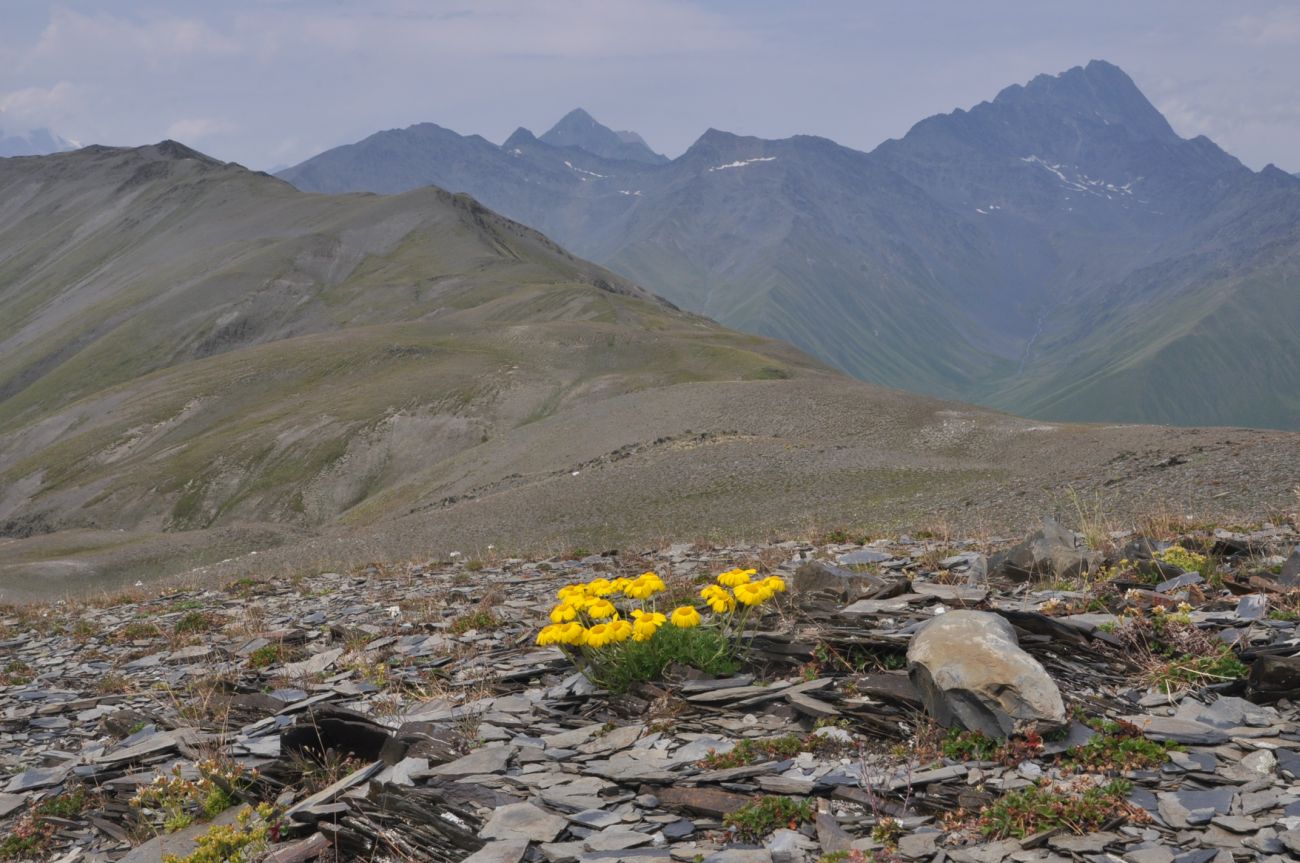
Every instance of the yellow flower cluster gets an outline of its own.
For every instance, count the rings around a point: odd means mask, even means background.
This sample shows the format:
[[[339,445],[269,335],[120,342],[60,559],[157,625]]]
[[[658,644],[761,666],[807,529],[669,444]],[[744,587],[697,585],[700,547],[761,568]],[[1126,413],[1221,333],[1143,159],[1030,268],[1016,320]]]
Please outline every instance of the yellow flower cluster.
[[[724,613],[734,611],[738,603],[747,606],[755,606],[767,601],[777,593],[783,592],[787,589],[784,580],[775,575],[758,581],[752,580],[757,571],[753,569],[733,569],[718,575],[716,579],[718,583],[705,586],[699,593],[715,613]]]
[[[568,585],[557,592],[559,602],[550,612],[551,625],[544,627],[537,636],[536,643],[543,646],[556,645],[583,646],[598,648],[632,639],[638,641],[648,641],[667,619],[665,615],[637,610],[632,612],[633,621],[621,618],[614,600],[620,596],[635,600],[645,600],[666,589],[666,585],[655,572],[646,572],[634,579],[622,578],[612,579],[598,578],[586,583]]]
[[[647,572],[634,579],[618,578],[613,580],[598,578],[586,583],[568,585],[557,592],[558,603],[550,612],[551,624],[541,629],[535,641],[541,646],[560,645],[598,649],[627,641],[647,642],[664,624],[679,628],[697,627],[704,621],[700,613],[694,606],[681,606],[666,614],[649,609],[630,610],[630,620],[621,616],[617,602],[620,597],[631,600],[644,601],[665,590],[666,586],[658,574]],[[756,569],[732,569],[717,576],[717,583],[705,586],[700,593],[708,607],[718,614],[733,612],[740,606],[753,607],[786,590],[785,580],[775,576],[755,581]]]

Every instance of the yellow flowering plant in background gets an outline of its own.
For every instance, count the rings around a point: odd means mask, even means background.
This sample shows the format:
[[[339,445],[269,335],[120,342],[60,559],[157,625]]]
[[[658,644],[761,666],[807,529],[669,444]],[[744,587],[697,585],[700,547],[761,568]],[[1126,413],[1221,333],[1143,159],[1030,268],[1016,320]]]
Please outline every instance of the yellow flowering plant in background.
[[[637,682],[659,679],[670,665],[690,666],[712,676],[735,672],[746,624],[753,611],[787,589],[783,580],[775,576],[756,580],[756,569],[731,569],[700,590],[700,607],[685,604],[659,610],[658,601],[668,588],[655,572],[646,572],[636,578],[597,578],[585,583],[568,585],[557,592],[557,603],[549,613],[550,624],[540,629],[536,641],[541,646],[558,646],[593,683],[620,692]]]

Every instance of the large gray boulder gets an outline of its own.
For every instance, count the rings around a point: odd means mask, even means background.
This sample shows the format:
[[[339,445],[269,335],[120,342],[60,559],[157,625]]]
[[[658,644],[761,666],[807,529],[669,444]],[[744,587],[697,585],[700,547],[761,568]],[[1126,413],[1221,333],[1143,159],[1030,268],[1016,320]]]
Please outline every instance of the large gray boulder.
[[[1004,576],[1021,582],[1037,578],[1075,578],[1097,571],[1104,557],[1099,553],[1088,549],[1081,537],[1051,518],[1044,518],[1041,527],[1012,549],[993,556],[990,562],[991,575]]]
[[[960,726],[999,739],[1035,727],[1040,733],[1064,727],[1068,721],[1059,689],[1040,663],[1019,647],[1014,628],[1003,617],[987,612],[960,610],[943,613],[924,624],[913,636],[907,655],[910,676],[928,712],[944,727]]]

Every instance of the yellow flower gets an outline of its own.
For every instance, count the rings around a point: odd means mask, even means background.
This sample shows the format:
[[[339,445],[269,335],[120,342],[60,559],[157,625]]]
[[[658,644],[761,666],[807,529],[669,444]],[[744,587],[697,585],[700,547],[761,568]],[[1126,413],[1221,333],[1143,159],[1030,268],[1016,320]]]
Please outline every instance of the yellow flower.
[[[618,643],[626,640],[633,635],[634,625],[624,619],[619,619],[608,624],[609,628],[609,641],[612,643]]]
[[[786,592],[786,584],[783,579],[778,576],[771,576],[763,580],[762,584],[775,593]]]
[[[585,585],[577,584],[570,584],[560,589],[557,593],[557,598],[562,602],[567,602],[580,599],[585,598],[587,594]]]
[[[540,630],[536,639],[536,643],[542,646],[546,646],[559,643],[561,626],[556,624],[552,624],[545,627]]]
[[[610,586],[611,592],[616,594],[625,592],[626,590],[632,583],[630,579],[623,577],[619,577],[610,582]]]
[[[577,646],[581,646],[587,642],[587,629],[577,622],[572,622],[560,625],[560,630],[558,634],[558,641],[562,643]]]
[[[641,642],[650,640],[658,630],[659,624],[648,618],[640,618],[632,625],[633,631],[632,637],[634,641]]]
[[[632,610],[632,617],[636,620],[648,620],[657,626],[664,624],[667,620],[666,614],[656,612],[647,612],[640,609]]]
[[[579,610],[572,605],[565,602],[555,606],[550,613],[550,619],[554,625],[567,622],[575,619]]]
[[[756,571],[752,570],[731,569],[718,575],[716,579],[719,584],[733,588],[749,582],[751,575]]]
[[[716,585],[707,585],[699,591],[702,597],[715,613],[725,613],[735,610],[735,599],[726,589]]]
[[[589,604],[585,610],[590,617],[597,620],[611,618],[616,614],[616,608],[612,603],[604,599],[597,599]]]
[[[630,598],[643,600],[666,589],[666,585],[658,575],[653,572],[646,572],[630,583],[624,592]]]
[[[696,626],[700,624],[702,620],[701,616],[697,610],[691,606],[682,606],[674,610],[671,614],[670,621],[673,626],[681,628],[688,628]]]
[[[761,603],[772,594],[766,590],[759,584],[747,583],[739,585],[735,589],[735,596],[737,600],[747,606],[753,606]]]
[[[593,626],[587,630],[586,637],[586,645],[595,648],[602,647],[611,642],[611,624],[601,623]]]
[[[612,591],[611,582],[604,578],[597,578],[587,583],[587,591],[591,594],[599,597],[609,595]]]

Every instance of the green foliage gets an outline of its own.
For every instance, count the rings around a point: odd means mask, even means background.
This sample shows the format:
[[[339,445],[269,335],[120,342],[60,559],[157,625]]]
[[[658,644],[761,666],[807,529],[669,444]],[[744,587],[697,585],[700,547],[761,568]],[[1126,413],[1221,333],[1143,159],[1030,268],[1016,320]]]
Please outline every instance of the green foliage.
[[[200,820],[210,820],[234,804],[233,789],[247,784],[250,780],[241,765],[226,765],[208,759],[198,765],[199,779],[190,779],[185,776],[180,765],[176,765],[169,774],[160,774],[149,784],[141,787],[130,801],[130,805],[141,811],[147,821],[168,834],[183,829]]]
[[[722,630],[712,627],[679,628],[665,625],[648,641],[627,641],[605,650],[599,663],[587,667],[588,675],[597,685],[615,692],[624,692],[636,683],[661,679],[669,666],[676,665],[693,668],[714,677],[732,674],[737,670],[735,642]]]
[[[258,858],[278,836],[278,822],[275,810],[268,804],[260,804],[256,810],[246,807],[239,813],[233,825],[214,825],[196,839],[196,849],[187,856],[166,855],[163,863],[250,863]]]
[[[1168,686],[1182,684],[1203,685],[1242,678],[1249,672],[1248,667],[1240,661],[1232,649],[1226,645],[1222,645],[1214,654],[1198,656],[1186,655],[1169,661],[1159,666],[1153,671],[1152,678],[1155,683]]]
[[[1000,742],[977,731],[967,731],[960,729],[951,729],[939,745],[940,752],[947,758],[960,761],[995,761],[1007,766],[1013,766],[1039,754],[1043,747],[1043,740],[1035,731]]]
[[[761,739],[744,739],[737,742],[734,748],[725,753],[711,753],[700,762],[700,766],[710,769],[724,769],[750,765],[770,761],[792,758],[803,752],[818,754],[837,751],[843,748],[844,744],[829,737],[815,734],[800,735],[788,734],[783,736]]]
[[[981,733],[954,728],[950,730],[939,746],[944,758],[961,761],[996,761],[1001,746],[998,741]]]
[[[1129,724],[1102,720],[1091,724],[1098,733],[1085,744],[1073,748],[1061,759],[1065,765],[1082,772],[1113,773],[1158,767],[1166,761],[1170,751],[1181,749],[1177,744],[1147,740],[1140,730]]]
[[[37,814],[68,819],[76,818],[81,815],[87,804],[89,796],[84,786],[77,786],[64,793],[40,802],[36,808]]]
[[[247,658],[247,664],[249,668],[263,668],[273,664],[280,659],[281,651],[280,645],[276,644],[266,644],[252,651]]]
[[[723,824],[735,830],[737,837],[746,841],[758,841],[774,831],[784,827],[797,829],[800,823],[812,821],[815,816],[814,804],[809,800],[797,800],[783,796],[765,796],[726,815]]]
[[[987,838],[1022,838],[1042,831],[1063,828],[1077,834],[1095,831],[1117,817],[1137,814],[1126,799],[1133,785],[1120,778],[1101,785],[1080,786],[1042,784],[1011,792],[981,810],[978,820],[979,831]]]

